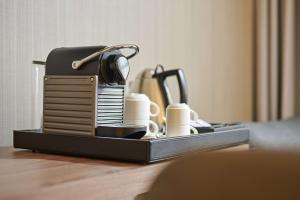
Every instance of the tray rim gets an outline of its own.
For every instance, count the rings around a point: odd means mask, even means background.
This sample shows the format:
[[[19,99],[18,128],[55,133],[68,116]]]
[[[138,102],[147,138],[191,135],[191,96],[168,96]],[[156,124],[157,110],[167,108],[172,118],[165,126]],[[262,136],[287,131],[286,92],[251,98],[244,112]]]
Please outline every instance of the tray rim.
[[[44,153],[52,153],[75,156],[80,156],[96,158],[113,160],[117,160],[133,162],[148,163],[153,163],[171,159],[181,156],[187,152],[179,153],[173,153],[175,154],[159,157],[157,158],[153,153],[153,149],[151,149],[153,145],[158,145],[162,146],[165,143],[172,145],[173,142],[178,142],[186,140],[191,140],[195,138],[199,139],[194,143],[197,144],[200,138],[207,137],[211,137],[215,135],[222,135],[222,133],[235,132],[235,134],[240,134],[243,139],[237,142],[231,142],[224,144],[216,144],[197,149],[194,150],[201,151],[208,151],[215,150],[238,145],[243,144],[247,144],[249,140],[249,130],[245,127],[243,128],[235,129],[231,131],[225,130],[226,131],[208,132],[195,135],[172,137],[167,137],[156,139],[147,139],[143,140],[139,139],[115,138],[111,137],[87,136],[88,135],[72,135],[48,133],[43,133],[41,129],[14,130],[14,146],[15,148],[35,150]],[[24,145],[15,145],[15,134],[21,134],[23,135],[27,133],[36,134],[43,134],[45,135],[40,135],[43,139],[39,138],[38,140],[43,140],[46,138],[42,136],[54,136],[58,137],[61,136],[65,136],[64,139],[69,137],[77,140],[81,138],[85,138],[85,141],[96,143],[111,143],[116,147],[120,142],[128,147],[133,144],[135,144],[133,148],[144,151],[139,155],[129,155],[129,159],[123,156],[127,154],[123,152],[124,155],[120,156],[115,155],[115,156],[108,155],[108,156],[97,154],[91,156],[89,151],[84,151],[85,156],[80,154],[80,153],[64,151],[63,148],[57,151],[51,147],[47,150],[37,144],[29,145],[30,146],[35,146],[29,148]],[[33,137],[37,136],[35,134]],[[136,159],[133,158],[136,156]],[[57,138],[54,140],[58,140]],[[124,145],[122,148],[124,149]]]

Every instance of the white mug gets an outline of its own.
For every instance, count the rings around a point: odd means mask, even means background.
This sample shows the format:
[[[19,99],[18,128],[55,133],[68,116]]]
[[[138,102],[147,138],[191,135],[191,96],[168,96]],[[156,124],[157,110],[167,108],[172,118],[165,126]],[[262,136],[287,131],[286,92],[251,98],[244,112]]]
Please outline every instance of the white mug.
[[[151,101],[150,100],[145,94],[133,93],[131,93],[126,97],[125,102],[124,118],[128,120],[147,120],[151,117],[154,117],[159,115],[160,111],[159,106],[155,103]],[[155,111],[154,113],[151,112],[151,108],[152,106]]]
[[[192,130],[193,134],[198,134],[198,133],[197,129],[196,129],[190,125],[191,119],[191,115],[192,117],[192,121],[196,121],[198,119],[198,115],[195,111],[191,110],[189,106],[187,104],[181,103],[175,103],[177,104],[172,104],[167,107],[166,112],[166,134],[168,137],[179,136],[183,136],[190,135],[190,130]]]
[[[138,125],[142,125],[147,126],[147,132],[146,136],[153,136],[159,133],[159,129],[158,125],[154,122],[150,120],[150,117],[157,116],[159,115],[160,111],[159,106],[155,103],[151,101],[150,100],[145,94],[135,93],[131,93],[126,97],[125,101],[124,118],[124,122],[125,124]],[[151,110],[151,106],[152,107],[154,111],[152,114]],[[152,129],[153,131],[150,130]]]

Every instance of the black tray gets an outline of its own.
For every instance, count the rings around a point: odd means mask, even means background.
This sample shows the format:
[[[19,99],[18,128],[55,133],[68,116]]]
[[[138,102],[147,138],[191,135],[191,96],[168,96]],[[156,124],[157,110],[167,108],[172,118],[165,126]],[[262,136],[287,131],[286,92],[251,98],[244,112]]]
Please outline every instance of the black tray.
[[[81,156],[128,161],[151,163],[179,156],[189,151],[198,150],[211,150],[234,146],[240,144],[247,143],[249,136],[249,130],[243,127],[230,129],[225,130],[182,137],[172,137],[148,140],[130,139],[117,138],[99,137],[73,135],[53,134],[45,134],[40,130],[15,130],[14,133],[13,143],[15,148],[29,149],[34,151]]]

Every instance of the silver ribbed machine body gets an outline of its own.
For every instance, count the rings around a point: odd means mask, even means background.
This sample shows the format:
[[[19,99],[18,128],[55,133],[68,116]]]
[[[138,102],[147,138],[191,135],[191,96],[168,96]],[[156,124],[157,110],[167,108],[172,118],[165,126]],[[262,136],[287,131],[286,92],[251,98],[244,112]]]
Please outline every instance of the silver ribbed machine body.
[[[43,118],[43,128],[45,133],[53,133],[78,134],[95,135],[95,128],[100,125],[118,124],[123,122],[124,96],[125,93],[124,86],[107,86],[98,84],[98,76],[65,76],[47,75],[44,79],[44,95]]]

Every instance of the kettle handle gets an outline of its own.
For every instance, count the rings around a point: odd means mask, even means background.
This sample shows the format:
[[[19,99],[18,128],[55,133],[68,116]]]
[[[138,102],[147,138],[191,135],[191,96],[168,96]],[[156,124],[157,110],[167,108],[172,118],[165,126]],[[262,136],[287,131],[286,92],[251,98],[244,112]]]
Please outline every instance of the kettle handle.
[[[167,84],[166,79],[167,77],[172,76],[176,76],[179,85],[180,97],[180,103],[186,103],[187,105],[187,95],[188,97],[187,90],[187,82],[184,73],[182,69],[174,69],[172,70],[164,71],[157,73],[157,70],[153,76],[155,78],[157,78],[158,82],[159,85],[162,91],[165,104],[165,108],[166,107],[172,102],[170,102],[171,96],[170,91]]]

